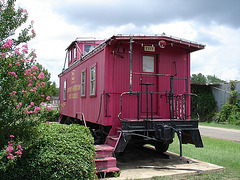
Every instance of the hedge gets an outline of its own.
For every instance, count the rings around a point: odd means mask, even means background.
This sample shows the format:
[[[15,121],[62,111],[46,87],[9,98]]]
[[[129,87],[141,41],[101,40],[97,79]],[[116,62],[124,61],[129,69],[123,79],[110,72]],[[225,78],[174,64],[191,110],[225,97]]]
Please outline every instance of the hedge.
[[[191,103],[191,111],[192,119],[196,119],[197,117],[196,115],[197,111],[200,117],[200,121],[208,121],[215,115],[215,111],[216,103],[212,94],[211,88],[209,86],[201,85],[193,85],[192,83],[191,88],[191,92],[198,95],[198,102],[194,96]],[[198,110],[196,110],[197,105],[198,103]]]
[[[65,125],[57,123],[44,123],[39,126],[39,133],[41,134],[38,140],[33,143],[23,150],[22,158],[18,160],[13,169],[9,169],[5,172],[0,172],[0,179],[68,179],[94,179],[95,175],[95,165],[94,161],[95,151],[94,141],[89,129],[83,126],[75,124],[69,125]]]

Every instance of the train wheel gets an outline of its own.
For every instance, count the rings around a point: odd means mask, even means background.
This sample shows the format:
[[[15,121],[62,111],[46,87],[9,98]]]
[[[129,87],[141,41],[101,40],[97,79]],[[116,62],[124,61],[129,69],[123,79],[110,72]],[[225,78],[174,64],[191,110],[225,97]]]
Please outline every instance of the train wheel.
[[[107,136],[106,132],[102,131],[104,130],[99,129],[97,131],[96,129],[93,133],[94,140],[94,144],[104,144],[106,137]]]
[[[169,144],[168,143],[156,142],[154,145],[157,152],[163,153],[167,151],[169,147]]]

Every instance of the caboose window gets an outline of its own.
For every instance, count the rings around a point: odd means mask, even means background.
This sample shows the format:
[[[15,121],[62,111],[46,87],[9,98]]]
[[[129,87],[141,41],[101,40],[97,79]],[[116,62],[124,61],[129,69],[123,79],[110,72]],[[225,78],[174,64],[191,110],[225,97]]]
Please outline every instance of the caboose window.
[[[154,56],[143,56],[143,72],[154,72]]]
[[[75,46],[74,49],[74,53],[73,51],[74,55],[74,60],[78,59],[77,58],[77,50]]]
[[[68,58],[70,64],[72,58],[71,57],[71,50],[69,50],[68,53]]]
[[[86,54],[95,48],[95,46],[93,45],[84,45],[84,56]]]
[[[96,85],[96,66],[95,66],[91,68],[90,75],[90,95],[95,95]]]
[[[64,81],[63,92],[63,99],[65,102],[66,98],[66,80]]]
[[[81,96],[85,96],[85,83],[86,75],[86,71],[83,71],[81,74]]]

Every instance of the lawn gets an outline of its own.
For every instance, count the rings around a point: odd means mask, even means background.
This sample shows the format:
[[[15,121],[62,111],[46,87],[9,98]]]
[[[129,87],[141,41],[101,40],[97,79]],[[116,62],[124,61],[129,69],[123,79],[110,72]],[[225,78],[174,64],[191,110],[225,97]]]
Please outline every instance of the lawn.
[[[203,161],[222,166],[226,168],[225,171],[216,173],[217,172],[211,173],[205,173],[195,176],[188,176],[185,178],[198,179],[232,179],[230,178],[236,179],[240,179],[240,143],[224,140],[214,139],[206,137],[202,137],[204,145],[204,148],[197,148],[196,149],[194,145],[186,144],[188,145],[183,145],[183,155],[189,157]],[[177,138],[175,138],[174,142],[170,145],[169,150],[170,151],[175,153],[179,153],[179,143]]]

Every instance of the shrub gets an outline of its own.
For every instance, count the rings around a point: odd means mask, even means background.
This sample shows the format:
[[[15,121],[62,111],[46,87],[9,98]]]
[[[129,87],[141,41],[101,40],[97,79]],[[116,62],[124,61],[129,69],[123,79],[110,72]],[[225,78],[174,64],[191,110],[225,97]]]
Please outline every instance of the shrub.
[[[85,179],[94,179],[95,175],[95,165],[94,161],[95,151],[95,147],[93,144],[93,138],[88,128],[75,124],[70,125],[66,125],[55,123],[44,123],[39,126],[39,131],[41,134],[40,138],[36,141],[30,146],[29,146],[23,151],[22,158],[17,161],[17,163],[13,169],[8,169],[5,173],[0,171],[0,179]]]
[[[240,125],[240,108],[238,96],[239,93],[235,90],[236,84],[236,82],[235,81],[231,81],[231,93],[229,98],[227,102],[225,103],[221,109],[220,113],[218,114],[220,123],[221,122],[227,122],[231,124]]]
[[[55,109],[52,109],[50,110],[45,107],[42,107],[40,112],[39,116],[42,122],[47,122],[45,121],[52,122],[57,122],[59,118],[60,114],[59,116],[59,110]]]
[[[203,85],[192,85],[191,88],[191,92],[195,94],[197,94],[197,100],[194,96],[192,99],[191,106],[191,114],[193,119],[196,118],[197,118],[196,114],[198,111],[198,113],[200,117],[200,121],[208,121],[213,117],[215,113],[214,109],[216,105],[216,103],[212,94],[210,87]],[[198,103],[198,110],[196,110],[197,105]]]

